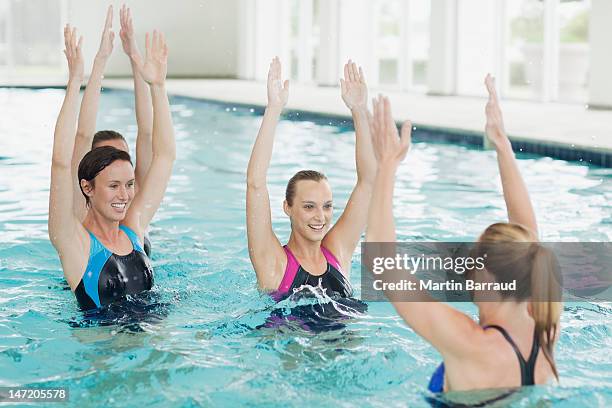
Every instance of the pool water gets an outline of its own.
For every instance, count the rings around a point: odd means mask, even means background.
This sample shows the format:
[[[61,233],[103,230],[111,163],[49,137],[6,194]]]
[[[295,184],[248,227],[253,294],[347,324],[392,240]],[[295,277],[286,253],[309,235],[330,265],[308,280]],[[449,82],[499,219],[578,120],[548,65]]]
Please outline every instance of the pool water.
[[[258,292],[246,245],[245,216],[245,170],[261,117],[251,109],[175,97],[171,98],[178,157],[165,199],[151,226],[155,289],[133,314],[118,309],[112,317],[80,313],[75,299],[64,281],[59,260],[47,237],[48,192],[53,129],[63,96],[63,90],[0,89],[0,356],[0,386],[68,386],[72,406],[255,406],[427,406],[425,385],[441,357],[400,320],[389,303],[370,303],[365,314],[337,308],[345,317],[340,324],[315,332],[290,323],[278,328],[262,328],[272,313],[292,308],[291,300],[278,305]],[[395,207],[399,240],[455,241],[472,240],[489,224],[506,218],[494,153],[446,144],[416,143],[397,176]],[[543,157],[523,156],[520,164],[536,209],[544,241],[612,241],[612,171]],[[528,387],[504,402],[523,407],[550,401],[556,406],[612,406],[611,304],[576,303],[565,306],[556,357],[562,385]],[[354,134],[349,126],[285,120],[279,124],[269,177],[274,229],[284,243],[291,229],[282,209],[285,184],[294,171],[308,167],[326,172],[334,193],[336,218],[340,213],[354,184]],[[97,129],[115,129],[127,136],[133,149],[136,130],[131,92],[109,91],[102,94]],[[360,279],[359,255],[356,251],[350,277],[358,296]],[[475,307],[461,304],[459,308],[475,315]],[[310,303],[330,303],[323,297]]]

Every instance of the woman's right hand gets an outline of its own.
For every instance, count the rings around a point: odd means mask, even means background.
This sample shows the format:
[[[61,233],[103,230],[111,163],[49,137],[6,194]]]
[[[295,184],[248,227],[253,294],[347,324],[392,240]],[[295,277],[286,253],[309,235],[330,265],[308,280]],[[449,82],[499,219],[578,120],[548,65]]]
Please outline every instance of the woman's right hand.
[[[288,100],[289,86],[289,80],[285,80],[283,84],[281,77],[281,64],[279,58],[275,57],[271,62],[268,75],[267,85],[268,107],[274,107],[282,109],[286,106]]]
[[[490,142],[497,148],[501,146],[509,141],[505,132],[503,118],[495,86],[495,78],[488,74],[485,79],[485,83],[489,97],[485,108],[486,118],[485,133]]]
[[[392,115],[390,103],[387,97],[383,97],[379,95],[379,97],[373,100],[373,116],[370,122],[370,128],[374,152],[379,166],[388,165],[398,166],[400,162],[404,159],[410,147],[411,139],[412,124],[409,120],[404,122],[401,129],[401,138],[399,137],[397,127]]]
[[[64,36],[65,48],[64,53],[67,59],[69,71],[69,80],[75,80],[82,81],[84,76],[84,66],[82,52],[82,43],[83,39],[82,35],[77,41],[77,33],[76,28],[72,28],[68,23],[64,29]]]

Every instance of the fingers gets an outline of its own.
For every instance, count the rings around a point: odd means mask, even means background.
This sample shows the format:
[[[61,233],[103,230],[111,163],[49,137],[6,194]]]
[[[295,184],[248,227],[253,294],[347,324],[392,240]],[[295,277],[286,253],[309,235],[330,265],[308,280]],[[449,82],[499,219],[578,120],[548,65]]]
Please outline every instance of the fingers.
[[[280,80],[281,78],[281,64],[279,59],[276,55],[271,62],[269,72],[268,79],[273,80]]]
[[[151,50],[150,37],[149,33],[146,33],[145,38],[145,58],[148,58],[151,54]]]
[[[344,79],[340,78],[341,93],[344,94],[347,92],[347,88],[346,83]]]
[[[379,94],[378,98],[375,101],[374,119],[376,124],[376,127],[380,133],[384,131],[384,105],[382,99],[382,95]]]
[[[361,67],[359,67],[359,79],[360,83],[365,84],[365,76]]]
[[[127,18],[126,16],[127,22],[127,27],[129,32],[132,33],[133,33],[133,20],[131,14],[131,10],[129,7],[127,10]]]
[[[411,142],[412,123],[409,119],[402,124],[401,130],[400,143],[402,150],[407,149],[409,149]]]
[[[106,20],[105,21],[104,30],[108,30],[108,29],[112,28],[113,8],[113,7],[114,6],[110,5],[107,10]]]
[[[390,102],[387,96],[383,98],[384,108],[384,116],[385,130],[385,134],[390,136],[397,135],[397,128],[392,115],[391,106]]]
[[[287,91],[288,93],[289,89],[289,85],[290,81],[289,80],[285,80],[283,86],[283,90]]]
[[[355,62],[351,62],[351,77],[352,81],[358,82],[359,80],[359,75],[356,63]]]
[[[75,55],[76,51],[77,31],[76,27],[73,27],[71,31],[70,44],[70,48],[72,55]]]
[[[349,69],[350,59],[344,66],[344,80],[346,81],[350,81],[349,73]]]
[[[71,29],[69,24],[66,24],[65,28],[64,26],[64,39],[65,49],[65,53],[69,51],[70,37],[71,33]],[[66,54],[67,56],[69,55],[67,54]]]
[[[489,74],[488,73],[485,79],[485,83],[487,90],[489,94],[489,100],[493,101],[497,101],[498,98],[495,86],[495,78]]]

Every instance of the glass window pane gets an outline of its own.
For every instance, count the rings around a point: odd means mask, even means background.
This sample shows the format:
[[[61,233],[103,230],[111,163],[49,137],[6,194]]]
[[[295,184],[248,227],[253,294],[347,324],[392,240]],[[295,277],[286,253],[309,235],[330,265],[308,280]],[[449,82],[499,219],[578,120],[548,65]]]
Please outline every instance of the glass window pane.
[[[506,1],[509,31],[506,55],[506,71],[508,75],[508,95],[513,97],[535,99],[539,98],[542,93],[542,85],[544,46],[544,5],[542,1],[536,0]]]
[[[412,70],[412,85],[421,86],[427,84],[427,64],[429,56],[429,46],[430,42],[429,38],[430,8],[430,0],[412,0],[409,7],[410,23],[410,28],[409,39]]]
[[[560,101],[577,102],[585,102],[588,98],[589,49],[589,23],[590,1],[580,0],[561,2],[558,9],[559,17],[559,37],[560,41],[558,61],[559,65],[559,71],[558,76],[559,80],[558,97]]]
[[[377,33],[376,44],[375,46],[379,72],[379,84],[395,84],[398,82],[400,46],[400,22],[402,5],[400,0],[379,0],[376,4],[378,12]]]
[[[495,73],[497,51],[501,48],[496,35],[498,28],[498,12],[495,1],[485,0],[459,0],[458,4],[457,37],[457,93],[461,95],[483,95],[485,91],[483,85],[483,79],[487,72]]]

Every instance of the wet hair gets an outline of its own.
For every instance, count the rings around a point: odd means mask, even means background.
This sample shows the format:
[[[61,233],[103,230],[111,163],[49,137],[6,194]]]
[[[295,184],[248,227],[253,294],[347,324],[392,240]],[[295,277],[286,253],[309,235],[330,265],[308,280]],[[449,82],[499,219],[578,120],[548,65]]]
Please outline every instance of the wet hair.
[[[87,153],[83,158],[79,164],[78,171],[78,179],[80,189],[86,200],[86,205],[90,207],[90,200],[83,190],[80,181],[85,180],[94,186],[94,180],[97,175],[107,167],[117,160],[128,161],[131,165],[132,163],[129,153],[111,146],[104,146],[95,148]]]
[[[127,147],[127,142],[123,135],[115,131],[111,130],[102,130],[95,133],[93,137],[92,144],[91,148],[93,149],[97,147],[102,143],[106,141],[116,140],[120,140],[124,142]]]
[[[286,190],[285,199],[288,205],[291,206],[293,205],[293,200],[295,196],[296,192],[296,186],[299,181],[306,180],[310,180],[318,182],[322,180],[327,180],[327,177],[323,173],[313,170],[301,170],[292,176],[287,185]]]
[[[561,295],[561,285],[562,279],[558,262],[551,250],[539,244],[535,233],[520,224],[508,223],[497,223],[491,225],[482,233],[472,255],[479,256],[486,255],[485,267],[498,283],[504,283],[516,280],[516,291],[500,291],[502,298],[511,299],[518,301],[529,301],[531,305],[531,315],[535,322],[535,335],[539,341],[546,359],[549,363],[555,376],[558,381],[558,373],[554,360],[554,339],[558,328],[562,310]]]

